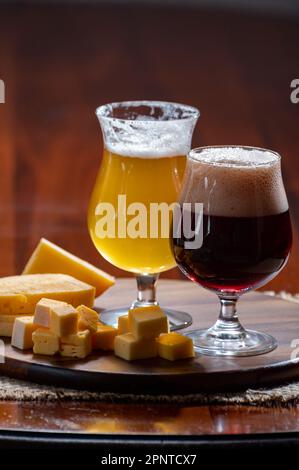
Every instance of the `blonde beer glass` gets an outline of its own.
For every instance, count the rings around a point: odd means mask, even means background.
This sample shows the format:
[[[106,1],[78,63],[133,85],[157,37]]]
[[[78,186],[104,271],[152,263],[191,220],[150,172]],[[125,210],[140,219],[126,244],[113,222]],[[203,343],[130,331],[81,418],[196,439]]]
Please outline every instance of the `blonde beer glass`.
[[[171,222],[171,212],[164,209],[177,201],[180,190],[186,162],[186,157],[190,149],[194,127],[199,116],[199,111],[192,107],[175,103],[144,101],[131,101],[104,105],[97,108],[96,113],[101,126],[104,144],[103,159],[91,197],[88,214],[88,224],[90,235],[95,246],[102,256],[114,266],[135,274],[137,281],[137,298],[130,308],[157,304],[155,288],[159,273],[163,272],[175,267],[176,263],[171,249],[169,237],[169,226]],[[172,329],[179,329],[191,324],[192,320],[188,313],[165,310],[168,315]],[[102,318],[108,323],[116,323],[118,316],[126,314],[129,307],[122,309],[105,311]],[[152,217],[152,208],[157,209],[158,205],[160,209],[155,211],[156,219]]]

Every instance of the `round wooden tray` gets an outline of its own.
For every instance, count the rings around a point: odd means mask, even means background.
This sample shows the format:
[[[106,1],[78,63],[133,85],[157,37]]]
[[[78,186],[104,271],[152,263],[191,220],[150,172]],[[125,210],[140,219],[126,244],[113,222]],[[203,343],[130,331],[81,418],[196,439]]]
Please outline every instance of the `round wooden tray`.
[[[0,365],[0,371],[9,376],[38,383],[89,390],[108,391],[117,393],[154,394],[181,394],[214,391],[228,391],[239,390],[249,387],[258,387],[277,384],[299,378],[299,362],[290,359],[294,348],[291,342],[299,336],[299,304],[279,300],[259,293],[248,293],[239,302],[239,313],[242,324],[248,328],[261,330],[274,336],[278,341],[278,348],[270,353],[258,356],[234,358],[230,357],[222,358],[197,355],[195,359],[178,361],[173,363],[159,358],[128,362],[116,357],[111,353],[99,353],[91,355],[85,360],[74,360],[57,356],[53,357],[35,356],[30,352],[23,352],[11,347],[7,339],[5,350],[5,362]],[[219,308],[216,296],[187,281],[159,280],[158,296],[161,305],[186,311],[193,316],[194,322],[190,329],[208,327],[216,320]],[[122,279],[117,281],[116,285],[97,300],[96,304],[99,309],[122,307],[130,304],[135,294],[135,280]]]

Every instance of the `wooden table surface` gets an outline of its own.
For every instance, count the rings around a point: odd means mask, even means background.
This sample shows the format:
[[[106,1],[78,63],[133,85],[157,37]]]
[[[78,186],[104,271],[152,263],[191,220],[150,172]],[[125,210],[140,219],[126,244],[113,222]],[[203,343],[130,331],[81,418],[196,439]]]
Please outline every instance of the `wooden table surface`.
[[[233,11],[207,10],[186,8],[64,5],[46,6],[1,6],[0,51],[0,77],[6,84],[6,103],[0,105],[0,215],[0,276],[19,273],[40,237],[44,236],[118,276],[127,275],[101,259],[89,240],[85,217],[87,203],[100,162],[102,146],[99,126],[93,113],[97,105],[115,100],[136,99],[162,99],[183,102],[197,106],[202,114],[195,131],[193,145],[240,144],[266,147],[279,151],[283,157],[283,173],[293,218],[294,246],[288,266],[267,288],[299,292],[299,161],[297,157],[299,105],[290,102],[290,81],[298,77],[298,47],[299,19]],[[0,428],[93,430],[100,433],[113,432],[118,422],[127,433],[162,432],[173,434],[229,434],[259,432],[298,431],[298,408],[268,410],[260,407],[255,408],[231,406],[190,407],[161,405],[152,406],[95,403],[91,405],[10,403],[0,403]],[[180,278],[179,271],[171,270],[164,277]],[[32,414],[39,406],[39,414]]]

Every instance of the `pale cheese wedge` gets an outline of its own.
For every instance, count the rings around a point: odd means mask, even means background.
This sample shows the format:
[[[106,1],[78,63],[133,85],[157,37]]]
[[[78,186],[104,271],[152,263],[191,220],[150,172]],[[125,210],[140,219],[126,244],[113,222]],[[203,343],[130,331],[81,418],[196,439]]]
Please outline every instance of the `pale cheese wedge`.
[[[37,303],[43,298],[55,299],[66,302],[76,307],[82,304],[92,307],[95,295],[95,288],[70,276],[62,274],[34,274],[30,275],[15,276],[0,278],[0,316],[2,313],[9,314],[25,314],[23,315],[33,314]]]
[[[64,273],[72,276],[95,287],[96,291],[96,296],[98,296],[115,283],[114,277],[56,245],[44,238],[42,238],[31,256],[24,269],[23,274],[50,273]]]

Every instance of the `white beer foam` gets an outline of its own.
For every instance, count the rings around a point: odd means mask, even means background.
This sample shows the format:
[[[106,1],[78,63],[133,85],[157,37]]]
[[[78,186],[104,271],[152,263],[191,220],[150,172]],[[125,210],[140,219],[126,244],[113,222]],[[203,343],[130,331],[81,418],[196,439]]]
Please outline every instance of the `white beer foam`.
[[[204,203],[204,212],[211,215],[241,217],[250,217],[279,214],[288,210],[288,203],[281,175],[279,155],[272,152],[258,149],[249,149],[238,147],[217,147],[204,149],[200,152],[191,152],[191,158],[188,164],[185,179],[185,184],[181,201],[200,202]]]
[[[151,102],[151,106],[147,101],[141,101],[139,102],[126,102],[120,105],[130,110],[125,120],[123,119],[111,116],[113,112],[113,107],[117,108],[120,104],[116,103],[98,108],[97,113],[101,125],[105,147],[110,152],[129,157],[148,158],[158,158],[185,155],[190,151],[193,130],[199,114],[197,110],[191,107],[174,103],[158,102]],[[150,110],[149,114],[138,116],[138,107],[144,106]],[[158,108],[161,113],[158,117],[155,113]],[[136,106],[137,112],[133,111]]]

